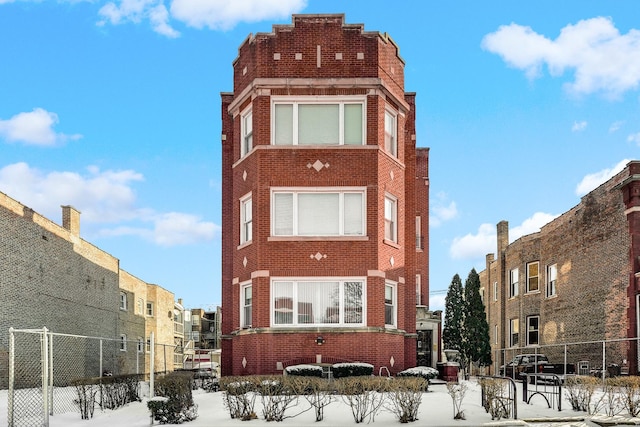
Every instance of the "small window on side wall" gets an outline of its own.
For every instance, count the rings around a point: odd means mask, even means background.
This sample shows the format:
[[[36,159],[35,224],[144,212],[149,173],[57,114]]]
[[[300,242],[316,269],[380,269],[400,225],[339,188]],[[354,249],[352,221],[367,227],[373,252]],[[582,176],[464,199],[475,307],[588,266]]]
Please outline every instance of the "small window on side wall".
[[[554,264],[547,266],[547,273],[546,296],[548,297],[552,297],[557,295],[556,283],[557,281],[557,264]]]
[[[385,110],[385,150],[390,154],[395,157],[397,157],[397,114],[389,110]]]
[[[243,157],[250,152],[253,148],[253,136],[252,115],[252,111],[253,110],[249,109],[241,115],[241,133],[242,137],[241,146],[241,157]]]

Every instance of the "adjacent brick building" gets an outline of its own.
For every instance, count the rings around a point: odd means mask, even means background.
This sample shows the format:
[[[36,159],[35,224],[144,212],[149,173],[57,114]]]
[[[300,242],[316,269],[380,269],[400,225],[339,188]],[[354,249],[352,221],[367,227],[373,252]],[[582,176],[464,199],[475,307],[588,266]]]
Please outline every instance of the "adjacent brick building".
[[[241,45],[234,63],[233,93],[222,93],[222,231],[222,292],[224,315],[222,321],[222,375],[277,373],[290,364],[359,361],[390,369],[391,374],[417,364],[416,305],[428,303],[428,149],[416,149],[415,94],[404,91],[404,64],[397,45],[384,33],[365,31],[362,24],[345,24],[343,15],[294,15],[291,25],[273,25],[273,32],[250,35]],[[433,341],[423,346],[432,350]]]
[[[585,367],[593,368],[602,364],[602,340],[624,340],[618,343],[609,343],[605,349],[606,365],[613,363],[628,367],[630,373],[638,372],[637,343],[634,339],[638,337],[638,295],[640,291],[640,162],[632,161],[618,174],[583,197],[578,205],[542,227],[540,232],[524,236],[509,244],[508,224],[505,220],[497,224],[497,255],[487,255],[485,271],[480,272],[495,363],[500,364],[517,352],[544,352],[554,361],[563,362],[565,344],[588,342],[592,344],[568,345],[568,362],[577,364],[583,361]]]

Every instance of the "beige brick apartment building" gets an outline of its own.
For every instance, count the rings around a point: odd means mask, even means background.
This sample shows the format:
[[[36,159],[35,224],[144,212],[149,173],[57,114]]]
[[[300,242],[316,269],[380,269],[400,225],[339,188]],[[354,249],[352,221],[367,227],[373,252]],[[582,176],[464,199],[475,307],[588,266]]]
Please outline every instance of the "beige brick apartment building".
[[[155,343],[167,343],[164,353],[156,352],[156,371],[164,370],[164,357],[170,358],[168,370],[173,370],[174,319],[166,314],[174,312],[174,294],[158,286],[146,283],[119,268],[119,259],[80,238],[80,212],[69,206],[62,206],[62,227],[46,218],[0,191],[0,388],[6,387],[8,375],[9,328],[22,329],[46,328],[55,333],[107,338],[113,340],[103,342],[103,370],[118,373],[150,372],[147,341],[152,330],[155,334]],[[76,370],[74,376],[99,376],[97,361],[99,352],[97,343],[77,340],[74,347],[64,347],[63,339],[56,339],[56,360],[84,357],[85,372]],[[22,357],[35,358],[37,354],[23,354]]]
[[[294,15],[291,25],[273,25],[273,32],[250,35],[241,45],[233,64],[234,84],[232,93],[222,93],[223,210],[222,215],[222,292],[224,315],[222,321],[222,375],[277,373],[290,364],[359,361],[390,369],[391,374],[417,363],[416,305],[428,304],[428,149],[416,149],[415,94],[404,91],[404,64],[396,44],[385,34],[365,30],[362,24],[345,24],[343,15]],[[421,349],[429,352],[428,359],[434,366],[440,350],[431,329],[421,337]]]
[[[516,353],[545,352],[554,362],[563,362],[565,344],[592,342],[588,344],[567,346],[568,363],[581,364],[588,370],[602,364],[603,345],[597,341],[635,339],[638,335],[638,296],[640,292],[640,162],[632,161],[618,174],[583,197],[579,204],[541,228],[540,232],[524,236],[509,244],[508,223],[504,221],[497,224],[497,255],[487,255],[486,269],[480,272],[495,364],[499,365]],[[637,341],[631,340],[605,345],[605,362],[628,367],[630,373],[638,373]]]

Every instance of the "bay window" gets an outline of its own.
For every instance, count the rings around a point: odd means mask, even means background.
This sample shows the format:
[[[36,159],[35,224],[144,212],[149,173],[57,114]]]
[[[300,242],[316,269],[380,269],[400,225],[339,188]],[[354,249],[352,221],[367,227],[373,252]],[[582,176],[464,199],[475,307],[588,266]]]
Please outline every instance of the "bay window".
[[[346,190],[322,189],[308,189],[295,191],[284,189],[274,189],[272,193],[272,236],[365,236],[365,189]]]
[[[252,285],[253,284],[249,283],[241,286],[241,328],[250,328],[252,325]]]
[[[397,243],[397,200],[391,196],[386,196],[385,199],[384,211],[385,221],[385,239]]]
[[[271,287],[271,322],[273,326],[301,327],[310,326],[351,326],[364,324],[363,314],[364,302],[364,281],[359,279],[355,280],[305,280],[273,280]]]
[[[245,156],[248,153],[252,150],[253,146],[253,140],[252,117],[252,110],[250,109],[241,115],[241,135],[242,139],[241,144],[241,157]]]
[[[240,244],[243,244],[252,241],[252,198],[250,193],[249,195],[240,200],[240,210],[241,216],[240,221],[241,225],[240,236]]]
[[[395,157],[397,156],[397,115],[389,110],[385,110],[385,150]]]
[[[396,312],[397,308],[396,299],[396,289],[395,284],[391,283],[387,283],[385,286],[385,326],[396,327]]]
[[[360,97],[353,97],[346,99],[331,97],[310,97],[291,100],[286,99],[274,100],[273,107],[272,137],[273,145],[363,145],[365,140],[364,135],[364,99]]]

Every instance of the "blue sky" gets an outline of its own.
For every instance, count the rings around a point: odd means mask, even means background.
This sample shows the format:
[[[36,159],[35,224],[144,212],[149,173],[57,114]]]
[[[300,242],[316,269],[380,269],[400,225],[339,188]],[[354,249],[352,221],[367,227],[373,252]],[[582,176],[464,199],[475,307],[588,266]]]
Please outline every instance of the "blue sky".
[[[417,93],[417,146],[430,147],[430,263],[431,309],[442,309],[446,290],[456,272],[464,280],[471,269],[484,270],[485,254],[495,252],[495,225],[503,219],[509,222],[511,240],[538,230],[540,226],[579,203],[580,197],[619,170],[629,159],[640,159],[640,9],[636,0],[597,1],[583,0],[405,2],[314,0],[190,0],[58,1],[0,0],[0,190],[60,224],[62,205],[72,205],[81,211],[81,237],[120,259],[121,268],[147,282],[166,287],[191,308],[220,304],[221,216],[220,92],[232,91],[232,65],[239,46],[250,33],[269,32],[273,24],[290,24],[292,13],[344,13],[346,23],[362,23],[368,31],[387,32],[396,42],[405,61],[405,90]]]

